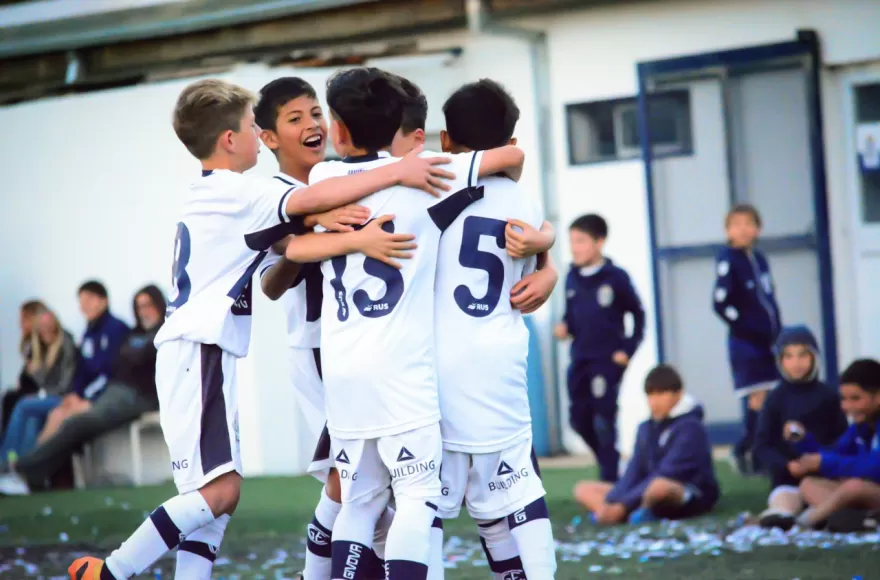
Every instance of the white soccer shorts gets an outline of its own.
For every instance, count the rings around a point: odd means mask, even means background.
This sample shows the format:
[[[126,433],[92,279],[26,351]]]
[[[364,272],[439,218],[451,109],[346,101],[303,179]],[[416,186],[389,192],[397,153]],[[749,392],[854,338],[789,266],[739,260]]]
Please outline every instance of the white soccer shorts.
[[[325,392],[321,376],[320,349],[300,348],[290,348],[289,353],[289,361],[291,377],[297,402],[309,433],[309,441],[315,442],[315,451],[307,472],[325,484],[330,470],[334,465],[330,450],[330,439],[326,427]]]
[[[482,520],[491,520],[505,517],[527,506],[545,495],[545,491],[532,447],[532,438],[528,437],[506,449],[493,453],[472,454],[456,451],[444,450],[441,474],[442,496],[438,511],[440,518],[451,519],[458,517],[463,500],[466,500],[467,509],[472,518]]]
[[[442,454],[442,439],[438,422],[431,425],[403,433],[369,440],[356,440],[332,439],[332,451],[336,468],[340,476],[343,503],[357,503],[370,500],[391,487],[396,498],[404,497],[424,500],[436,505],[441,496],[440,465]]]
[[[176,340],[161,344],[158,350],[156,365],[156,381],[160,410],[160,423],[169,451],[174,482],[181,494],[198,489],[225,473],[235,471],[242,475],[238,420],[238,395],[236,379],[236,357],[214,345],[201,344],[183,340]]]

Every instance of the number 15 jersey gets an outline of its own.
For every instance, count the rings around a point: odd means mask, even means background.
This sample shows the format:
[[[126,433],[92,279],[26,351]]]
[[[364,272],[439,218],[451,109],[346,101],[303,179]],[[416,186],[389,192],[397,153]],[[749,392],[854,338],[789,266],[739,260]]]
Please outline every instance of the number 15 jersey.
[[[537,258],[513,259],[506,252],[505,229],[508,217],[518,219],[539,229],[544,216],[524,190],[512,180],[501,177],[491,177],[478,182],[484,191],[483,199],[466,208],[457,220],[443,233],[438,262],[435,302],[438,387],[441,406],[441,427],[444,449],[470,453],[488,453],[503,450],[531,434],[531,424],[526,377],[529,335],[520,312],[512,308],[510,302],[511,289],[524,275],[534,270]]]
[[[328,424],[330,434],[339,439],[371,439],[398,434],[436,423],[440,416],[435,369],[434,344],[434,282],[440,234],[480,193],[475,187],[482,153],[451,155],[452,163],[443,167],[455,174],[451,190],[439,201],[422,191],[400,186],[388,188],[366,197],[357,203],[370,209],[372,219],[391,213],[395,219],[385,224],[386,231],[413,234],[418,245],[411,260],[399,260],[403,267],[399,270],[358,253],[334,258],[322,263],[324,285],[321,318],[321,351]],[[368,170],[399,160],[384,153],[318,164],[309,176],[312,184],[326,178]],[[436,156],[425,151],[422,156]]]

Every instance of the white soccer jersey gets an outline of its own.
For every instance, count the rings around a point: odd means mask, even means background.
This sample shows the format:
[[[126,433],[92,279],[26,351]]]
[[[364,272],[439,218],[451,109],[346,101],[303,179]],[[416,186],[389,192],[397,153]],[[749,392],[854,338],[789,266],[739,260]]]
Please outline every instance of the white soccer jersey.
[[[244,175],[227,170],[203,171],[203,176],[191,185],[177,225],[172,270],[172,291],[166,314],[167,318],[155,340],[156,345],[178,339],[217,346],[237,357],[246,357],[249,348],[252,310],[251,279],[272,244],[292,232],[292,225],[284,210],[287,201],[294,188],[276,179]]]
[[[385,229],[415,235],[418,246],[412,259],[401,261],[402,269],[398,270],[361,254],[353,254],[323,262],[324,290],[322,314],[321,347],[323,374],[327,397],[328,428],[334,437],[342,439],[370,439],[398,434],[438,422],[440,416],[435,372],[433,297],[436,263],[441,231],[475,198],[477,190],[468,187],[476,183],[482,153],[452,155],[452,164],[443,167],[456,175],[451,191],[440,201],[421,191],[403,187],[392,187],[366,197],[357,203],[370,209],[372,219],[389,213],[397,216]],[[331,177],[365,171],[397,160],[385,154],[320,163],[311,171],[310,184]],[[426,151],[425,156],[437,155]]]
[[[501,450],[530,435],[531,424],[526,377],[529,334],[521,314],[510,306],[510,290],[524,275],[534,270],[536,259],[513,259],[506,253],[505,228],[508,218],[517,218],[540,229],[544,217],[524,190],[513,181],[502,177],[492,177],[479,181],[484,190],[483,199],[468,207],[444,233],[441,240],[435,287],[436,346],[438,383],[441,406],[441,426],[445,449],[475,453],[488,453]]]
[[[279,298],[287,314],[288,345],[293,348],[318,348],[320,344],[320,317],[322,297],[322,276],[319,264],[303,264],[299,276],[292,287]],[[281,256],[271,249],[260,267],[261,278],[276,263],[281,260]],[[304,188],[306,185],[283,173],[279,173],[273,178],[296,188]],[[292,195],[296,195],[295,188]]]

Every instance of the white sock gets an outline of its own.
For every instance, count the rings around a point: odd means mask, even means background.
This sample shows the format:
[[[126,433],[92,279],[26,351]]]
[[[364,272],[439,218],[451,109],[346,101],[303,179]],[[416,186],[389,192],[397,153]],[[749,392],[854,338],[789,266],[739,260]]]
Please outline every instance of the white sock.
[[[175,579],[188,580],[210,580],[214,562],[224,536],[225,530],[230,520],[230,516],[225,514],[220,516],[213,521],[189,535],[178,547],[176,559]]]
[[[547,506],[544,499],[540,498],[522,509],[515,512],[507,517],[507,522],[521,558],[526,577],[530,580],[553,580],[556,571],[555,548]]]
[[[393,522],[389,531],[385,557],[388,580],[426,580],[431,552],[431,532],[433,520],[436,516],[436,508],[421,499],[397,497],[397,510]]]
[[[342,506],[328,496],[324,487],[312,521],[308,527],[307,549],[303,574],[304,580],[331,580],[331,551],[332,531]]]
[[[375,562],[375,558],[371,548],[376,525],[385,509],[390,498],[390,491],[385,491],[373,499],[354,503],[344,503],[334,526],[332,542],[332,559],[331,578],[358,580],[366,578]]]
[[[485,521],[477,520],[481,543],[495,580],[507,580],[525,575],[517,547],[505,518],[492,521]]]
[[[431,531],[431,553],[428,565],[428,580],[444,580],[445,576],[445,568],[443,556],[444,540],[443,523],[440,518],[435,517]]]
[[[154,510],[146,521],[115,551],[105,561],[108,570],[119,580],[127,579],[142,572],[168,551],[178,546],[185,537],[215,520],[210,508],[198,490],[173,497]]]

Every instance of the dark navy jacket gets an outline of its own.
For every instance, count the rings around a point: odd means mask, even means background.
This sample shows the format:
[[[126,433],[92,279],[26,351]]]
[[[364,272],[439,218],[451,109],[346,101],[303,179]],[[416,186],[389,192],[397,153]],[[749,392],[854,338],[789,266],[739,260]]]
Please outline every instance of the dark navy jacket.
[[[654,477],[665,477],[690,487],[702,495],[702,502],[715,503],[719,496],[719,488],[714,474],[711,447],[706,429],[703,423],[703,409],[690,395],[685,395],[672,411],[669,418],[659,422],[650,419],[639,426],[634,452],[625,473],[606,498],[606,503],[621,503],[632,511],[641,505],[643,494]]]
[[[606,258],[604,264],[595,274],[582,275],[583,268],[572,265],[566,278],[566,308],[564,320],[573,339],[571,347],[571,362],[584,361],[611,360],[614,351],[622,350],[632,357],[644,337],[645,315],[641,302],[627,273]],[[628,311],[633,317],[633,336],[625,336],[624,317]]]
[[[774,482],[778,485],[791,478],[787,470],[787,463],[800,456],[796,446],[783,439],[784,424],[789,421],[797,421],[822,445],[832,444],[846,431],[848,424],[845,416],[840,407],[839,393],[836,389],[818,380],[819,350],[817,342],[811,331],[805,325],[784,328],[777,339],[776,350],[779,361],[784,347],[790,345],[807,345],[813,353],[815,362],[809,374],[801,380],[795,381],[785,375],[780,366],[781,381],[768,395],[760,414],[754,445],[754,452],[761,464],[767,467]]]
[[[810,432],[798,446],[798,450],[802,453],[820,453],[821,459],[819,474],[825,477],[834,479],[855,478],[871,480],[876,483],[880,483],[880,436],[878,432],[880,428],[880,420],[876,420],[872,423],[852,424],[834,445],[826,448],[821,448],[816,437]]]
[[[80,346],[80,360],[70,390],[84,398],[94,400],[102,393],[112,369],[114,360],[123,342],[130,330],[123,322],[113,316],[108,310],[96,320],[88,324]]]
[[[780,313],[775,297],[772,279],[766,258],[758,250],[744,250],[727,246],[720,251],[716,259],[716,279],[713,302],[715,312],[729,327],[728,347],[731,364],[733,368],[735,387],[740,388],[778,379],[772,349],[781,327]]]

